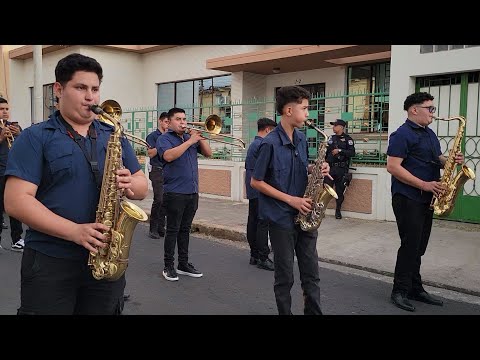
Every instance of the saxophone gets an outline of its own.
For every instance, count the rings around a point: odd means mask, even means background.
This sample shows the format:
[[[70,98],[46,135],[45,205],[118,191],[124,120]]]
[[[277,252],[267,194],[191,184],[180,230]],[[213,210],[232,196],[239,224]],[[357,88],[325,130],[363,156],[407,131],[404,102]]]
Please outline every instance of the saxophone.
[[[308,175],[308,181],[306,190],[304,194],[304,198],[311,198],[313,207],[311,212],[306,215],[298,214],[295,219],[295,223],[300,224],[300,228],[304,231],[313,232],[320,226],[325,214],[328,204],[333,198],[337,199],[338,195],[332,187],[327,184],[324,184],[323,177],[321,170],[322,165],[325,160],[327,145],[327,136],[324,132],[314,125],[312,121],[306,120],[306,124],[324,136],[324,140],[320,143],[316,160],[311,174]]]
[[[464,134],[466,123],[466,119],[462,115],[449,118],[442,118],[434,117],[435,120],[448,121],[455,120],[459,120],[459,125],[452,149],[450,149],[448,157],[444,167],[444,171],[440,181],[446,190],[441,194],[438,197],[434,196],[430,205],[430,208],[434,210],[434,214],[441,217],[448,216],[453,210],[455,201],[460,190],[468,179],[475,180],[475,175],[474,171],[463,164],[460,170],[454,175],[454,171],[456,167],[455,158],[456,154],[461,151],[461,142]]]
[[[5,131],[5,138],[7,142],[8,149],[10,149],[12,146],[14,141],[14,137],[10,130],[3,119],[0,119],[0,129],[4,129],[2,130]]]
[[[99,201],[96,213],[96,222],[102,223],[110,228],[103,233],[108,238],[104,241],[109,245],[104,248],[98,248],[98,253],[89,252],[88,266],[92,268],[92,274],[95,279],[99,280],[103,279],[114,281],[120,278],[124,273],[128,265],[128,260],[133,234],[135,227],[139,221],[146,221],[148,217],[146,213],[136,205],[130,202],[124,200],[124,195],[122,190],[117,189],[116,180],[116,170],[123,168],[122,159],[122,153],[121,138],[123,137],[122,128],[118,120],[110,116],[98,105],[92,105],[91,110],[96,114],[106,117],[110,122],[114,124],[114,130],[108,141]]]

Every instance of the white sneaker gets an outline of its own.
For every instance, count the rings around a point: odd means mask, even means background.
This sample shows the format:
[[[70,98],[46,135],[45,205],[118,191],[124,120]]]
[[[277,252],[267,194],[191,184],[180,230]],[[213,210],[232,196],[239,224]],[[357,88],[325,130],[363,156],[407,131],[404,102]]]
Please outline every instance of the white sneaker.
[[[21,239],[14,244],[12,244],[12,247],[11,247],[13,251],[23,252],[24,246],[24,241],[25,240]]]

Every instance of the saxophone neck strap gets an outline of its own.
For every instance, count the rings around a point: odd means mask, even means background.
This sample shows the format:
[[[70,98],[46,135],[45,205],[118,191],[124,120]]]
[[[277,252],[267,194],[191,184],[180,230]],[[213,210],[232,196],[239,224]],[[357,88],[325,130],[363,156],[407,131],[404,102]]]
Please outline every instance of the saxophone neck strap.
[[[88,134],[91,140],[91,146],[90,153],[87,149],[85,143],[85,138],[75,131],[71,125],[59,114],[59,118],[61,122],[65,127],[67,131],[67,135],[79,146],[90,165],[90,168],[94,176],[98,190],[99,188],[100,190],[102,181],[98,165],[97,154],[97,134],[93,122],[89,126]]]

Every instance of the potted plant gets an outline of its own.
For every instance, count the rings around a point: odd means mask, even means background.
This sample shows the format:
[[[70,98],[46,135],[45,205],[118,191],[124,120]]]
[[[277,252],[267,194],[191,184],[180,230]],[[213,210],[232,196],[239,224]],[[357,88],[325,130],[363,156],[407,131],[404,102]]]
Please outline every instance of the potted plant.
[[[145,148],[143,147],[137,147],[135,150],[136,155],[138,160],[141,165],[144,165],[146,160],[145,158],[147,154],[147,152]]]

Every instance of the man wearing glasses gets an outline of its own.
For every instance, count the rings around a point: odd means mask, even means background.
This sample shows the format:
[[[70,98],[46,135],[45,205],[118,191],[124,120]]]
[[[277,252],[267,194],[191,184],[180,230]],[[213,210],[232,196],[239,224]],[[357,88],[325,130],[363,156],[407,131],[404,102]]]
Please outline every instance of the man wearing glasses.
[[[392,203],[401,242],[397,255],[391,299],[396,306],[407,311],[415,311],[415,306],[408,300],[411,299],[433,305],[442,306],[444,302],[427,293],[423,287],[420,274],[421,258],[425,253],[431,232],[433,217],[433,211],[430,206],[433,195],[438,196],[444,189],[440,181],[440,170],[445,164],[447,158],[443,156],[438,138],[429,127],[433,120],[436,108],[433,104],[434,97],[430,94],[425,92],[420,92],[409,95],[404,102],[404,108],[408,116],[405,122],[394,132],[390,135],[387,153],[387,170],[392,176],[391,183]],[[456,153],[455,162],[459,164],[463,164],[463,153]]]

